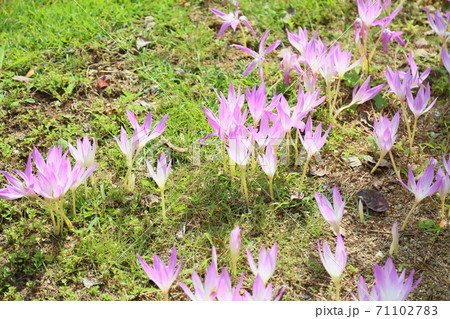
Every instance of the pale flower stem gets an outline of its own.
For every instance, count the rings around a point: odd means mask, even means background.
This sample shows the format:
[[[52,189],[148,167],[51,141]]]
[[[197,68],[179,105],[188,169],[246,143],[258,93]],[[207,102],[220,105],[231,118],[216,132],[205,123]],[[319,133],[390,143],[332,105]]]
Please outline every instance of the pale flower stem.
[[[414,119],[413,129],[411,135],[412,133],[410,141],[410,149],[412,148],[414,140],[417,127],[417,122],[418,118],[416,116]]]
[[[131,191],[130,188],[132,183],[131,178],[132,180],[131,172],[132,168],[130,165],[127,170],[127,172],[125,176],[123,186],[126,191]]]
[[[243,190],[247,207],[249,207],[249,199],[247,186],[246,181],[246,166],[240,166],[241,174],[241,183]]]
[[[57,203],[57,207],[59,203],[59,208],[61,216],[63,220],[71,231],[73,230],[73,225],[70,220],[69,220],[65,214],[64,209],[64,198],[61,198]]]
[[[445,217],[445,196],[441,197],[441,219],[444,219]]]
[[[163,297],[164,301],[169,301],[169,293],[167,292],[164,293],[163,291]]]
[[[243,41],[243,45],[244,47],[248,46],[246,44],[246,38],[244,30],[241,23],[239,23],[240,28],[242,33]]]
[[[289,152],[290,147],[291,133],[292,132],[287,132],[287,137],[285,141],[286,145],[286,156],[287,164],[289,165],[290,150]]]
[[[302,188],[304,180],[308,166],[309,160],[310,162],[311,157],[312,156],[308,155],[306,160],[305,163],[303,171],[301,176],[299,190],[301,193],[302,189]]]
[[[237,272],[237,261],[233,260],[232,261],[232,273],[233,277],[235,277]]]
[[[408,140],[411,141],[411,130],[407,115],[407,113],[406,102],[401,102],[401,108],[403,120],[405,123],[407,130]]]
[[[224,174],[226,174],[227,170],[227,158],[228,160],[227,156],[225,143],[224,141],[222,149],[223,155],[223,166]]]
[[[271,198],[274,199],[273,184],[273,177],[269,177],[269,190]]]
[[[230,163],[230,169],[231,181],[233,182],[234,177],[236,176],[235,163]]]
[[[370,174],[373,174],[380,164],[381,162],[384,158],[386,154],[387,153],[383,154],[382,154],[379,159],[375,166],[374,167],[371,171]]]
[[[53,225],[54,233],[55,233],[56,228],[56,224],[55,217],[53,212],[53,208],[52,207],[51,202],[47,203],[44,205],[48,205],[48,206],[50,213]]]
[[[75,217],[76,215],[76,190],[72,190],[72,212]]]
[[[332,116],[331,114],[330,119],[331,121],[334,117],[334,112],[336,109],[337,98],[339,93],[341,80],[341,77],[339,77],[337,81],[335,93],[334,93],[335,95],[331,110]]]
[[[340,301],[340,281],[338,281],[334,282],[334,283],[336,290],[336,301]]]
[[[405,228],[408,221],[414,210],[417,206],[419,203],[416,201],[415,201],[411,209],[407,215],[407,216],[400,230],[403,231]]]
[[[84,183],[84,190],[85,198],[87,198],[87,180],[85,180]]]
[[[338,109],[334,116],[335,119],[337,119],[340,113],[345,110],[349,108],[355,104],[350,104],[348,105],[347,105]]]
[[[160,188],[161,198],[161,202],[162,212],[163,220],[167,219],[166,218],[166,208],[165,203],[164,188]]]
[[[90,177],[91,186],[94,188],[95,188],[95,179],[94,174],[91,174]]]
[[[393,168],[398,179],[401,179],[400,173],[397,168],[391,151],[389,151],[389,155],[393,166]]]
[[[326,81],[326,96],[327,102],[329,109],[329,118],[331,122],[333,118],[333,113],[332,106],[333,108],[332,102],[331,89],[331,85],[329,81]]]

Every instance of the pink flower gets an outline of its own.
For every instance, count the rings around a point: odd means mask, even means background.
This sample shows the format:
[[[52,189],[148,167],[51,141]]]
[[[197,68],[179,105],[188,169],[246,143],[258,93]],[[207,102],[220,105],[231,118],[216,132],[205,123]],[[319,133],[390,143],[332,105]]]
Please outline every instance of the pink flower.
[[[246,249],[249,265],[252,271],[255,276],[260,276],[264,284],[268,284],[267,283],[274,272],[276,267],[278,249],[277,251],[277,243],[275,242],[270,251],[266,251],[263,245],[260,250],[258,261],[258,266],[256,266],[252,255],[246,247]]]
[[[415,98],[414,99],[410,88],[408,88],[406,94],[408,105],[410,109],[416,118],[418,118],[432,108],[437,100],[437,98],[433,100],[429,106],[428,104],[430,97],[430,87],[428,82],[425,91],[423,86],[420,87]]]
[[[252,289],[252,293],[251,295],[246,291],[244,291],[244,295],[243,300],[246,301],[271,301],[272,299],[272,283],[269,283],[266,287],[264,282],[260,275],[256,275],[255,279],[254,280]],[[283,287],[278,295],[274,300],[275,301],[279,301],[285,289],[285,287]]]
[[[92,165],[95,161],[96,146],[97,146],[95,138],[93,138],[92,147],[89,140],[89,135],[86,135],[83,140],[77,139],[77,148],[73,147],[69,142],[68,145],[71,154],[77,162],[79,162],[81,166],[86,168]]]
[[[318,249],[319,255],[323,265],[328,273],[332,277],[333,282],[337,283],[340,282],[340,278],[345,269],[346,265],[347,257],[347,253],[345,250],[344,243],[341,235],[339,233],[337,236],[337,242],[336,247],[335,254],[332,254],[327,242],[323,242],[323,255],[321,250],[320,242],[318,242]]]
[[[209,8],[215,15],[224,20],[224,21],[221,27],[217,36],[218,39],[223,33],[224,33],[227,28],[231,26],[233,30],[233,32],[235,32],[237,27],[241,24],[241,22],[251,30],[252,34],[256,37],[255,31],[253,29],[249,23],[248,19],[244,16],[239,16],[238,14],[239,10],[238,6],[239,2],[239,0],[236,1],[235,9],[235,13],[230,13],[226,14],[218,10],[211,8]]]
[[[137,257],[142,267],[146,273],[150,278],[159,288],[162,292],[164,296],[168,296],[169,291],[171,286],[173,282],[177,277],[181,269],[183,258],[181,258],[180,262],[177,268],[176,267],[177,255],[176,248],[177,247],[173,246],[168,266],[165,265],[160,259],[157,254],[153,254],[153,268],[148,265],[141,257],[138,253]]]
[[[382,156],[388,153],[394,144],[395,140],[397,136],[397,132],[399,124],[400,117],[400,113],[398,111],[390,122],[387,116],[380,116],[379,120],[378,122],[375,116],[374,121],[374,138],[377,145],[380,150]]]
[[[326,131],[322,137],[322,125],[320,122],[314,133],[312,127],[312,122],[311,117],[309,117],[306,124],[304,138],[300,132],[298,132],[300,140],[302,144],[305,148],[307,152],[309,157],[313,156],[316,153],[322,148],[331,129],[332,125]]]
[[[339,225],[344,213],[345,205],[345,201],[342,201],[342,199],[338,189],[335,185],[333,188],[333,207],[330,203],[326,197],[314,191],[315,198],[320,211],[325,220],[329,223],[336,234],[340,234],[340,227]]]

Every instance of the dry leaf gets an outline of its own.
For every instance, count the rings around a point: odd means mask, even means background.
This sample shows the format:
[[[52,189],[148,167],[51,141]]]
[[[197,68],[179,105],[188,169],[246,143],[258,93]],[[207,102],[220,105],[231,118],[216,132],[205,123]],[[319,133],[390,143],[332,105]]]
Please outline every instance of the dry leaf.
[[[88,289],[94,286],[102,284],[102,282],[96,279],[95,278],[91,280],[86,277],[84,277],[82,278],[83,284]]]
[[[368,208],[376,212],[383,212],[389,209],[389,204],[387,200],[384,195],[380,192],[376,190],[372,189],[364,189],[355,194],[357,195],[356,196],[362,200]]]
[[[25,77],[30,78],[33,76],[35,72],[33,66],[27,73]]]
[[[346,157],[342,155],[341,158],[345,162],[351,167],[357,167],[362,165],[361,161],[359,160],[358,156],[354,155],[349,155],[348,158],[344,158]]]
[[[32,82],[32,79],[28,77],[22,76],[14,76],[12,79],[16,81],[28,83]]]
[[[100,89],[104,89],[109,86],[110,81],[111,81],[109,76],[105,75],[97,79],[98,88]]]
[[[141,36],[138,36],[136,39],[136,46],[137,50],[139,50],[144,47],[151,43],[149,40]]]

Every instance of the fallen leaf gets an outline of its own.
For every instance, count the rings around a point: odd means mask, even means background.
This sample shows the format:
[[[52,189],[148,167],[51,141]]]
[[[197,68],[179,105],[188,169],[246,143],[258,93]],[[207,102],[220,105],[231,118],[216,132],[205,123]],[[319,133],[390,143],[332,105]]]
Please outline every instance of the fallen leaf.
[[[363,157],[363,161],[365,161],[367,163],[374,165],[376,165],[377,161],[375,161],[373,157],[369,155],[364,155]],[[385,159],[382,159],[379,165],[379,167],[390,167],[393,165],[390,162]]]
[[[389,209],[389,204],[387,200],[384,195],[380,192],[376,190],[372,189],[363,189],[356,193],[356,196],[362,200],[368,208],[376,212],[383,212]]]
[[[86,277],[84,277],[82,278],[83,284],[88,289],[94,286],[102,284],[102,282],[96,279],[95,278],[91,280]]]
[[[144,27],[149,30],[155,28],[153,27],[157,24],[154,22],[154,18],[152,16],[148,16],[144,18]]]
[[[136,39],[136,46],[137,50],[139,50],[144,47],[151,43],[149,40],[141,36],[138,36]]]
[[[30,78],[34,75],[35,72],[33,67],[31,68],[30,69],[25,76],[25,77]]]
[[[141,203],[143,206],[147,206],[147,207],[153,204],[159,203],[161,199],[161,195],[156,193],[152,193],[144,195],[143,195],[141,199]]]
[[[425,38],[421,38],[417,40],[414,44],[416,48],[421,48],[426,47],[428,43],[426,39]]]
[[[294,200],[300,200],[304,198],[304,194],[303,193],[298,191],[294,191],[292,195],[291,193],[290,199],[291,201]]]
[[[344,155],[342,155],[341,158],[343,160],[351,167],[357,167],[362,165],[361,161],[359,160],[358,156],[354,155],[349,155],[346,159]]]
[[[12,79],[16,81],[28,83],[32,82],[32,79],[24,76],[14,76]]]
[[[322,177],[329,174],[329,172],[325,169],[317,167],[318,166],[311,165],[309,170],[310,174],[315,176]]]
[[[186,222],[184,222],[179,229],[175,235],[176,240],[182,240],[184,237],[186,230]]]
[[[182,148],[174,145],[165,138],[166,137],[161,136],[161,138],[160,138],[164,144],[166,144],[168,147],[176,152],[182,153],[187,151],[189,149],[187,148]]]
[[[419,49],[415,50],[415,55],[419,57],[429,57],[432,55],[424,49],[422,48]]]
[[[104,89],[109,86],[110,81],[111,81],[109,76],[105,75],[97,79],[98,88],[100,89]]]

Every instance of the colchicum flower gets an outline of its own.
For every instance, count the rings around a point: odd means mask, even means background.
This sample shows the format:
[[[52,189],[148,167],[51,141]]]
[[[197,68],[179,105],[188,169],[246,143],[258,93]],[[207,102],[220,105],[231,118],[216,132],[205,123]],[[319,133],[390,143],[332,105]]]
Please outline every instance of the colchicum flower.
[[[448,25],[449,21],[448,18],[444,17],[438,8],[435,13],[434,20],[431,16],[429,12],[428,8],[426,8],[427,19],[428,19],[430,25],[433,30],[439,37],[441,41],[441,42],[445,42],[445,40],[450,34],[447,30],[448,30]]]
[[[232,27],[234,33],[239,25],[242,29],[242,25],[240,24],[242,23],[249,28],[254,36],[256,37],[256,35],[248,20],[245,16],[240,16],[240,18],[238,14],[239,12],[239,7],[238,9],[239,0],[236,1],[235,9],[235,13],[230,13],[226,14],[218,10],[211,8],[208,9],[213,12],[215,15],[224,20],[224,21],[221,27],[217,36],[218,39],[225,31],[228,27]],[[242,30],[244,38],[245,40],[245,35],[243,29]]]
[[[73,147],[69,142],[68,145],[71,154],[78,163],[83,167],[87,168],[94,164],[95,160],[96,146],[97,146],[95,138],[93,138],[92,147],[89,140],[89,135],[86,135],[83,140],[77,139],[77,148]]]
[[[272,198],[274,197],[273,190],[273,180],[277,167],[277,160],[273,147],[269,144],[266,148],[266,154],[264,154],[260,155],[258,159],[263,170],[266,174],[268,176],[269,182],[269,188],[270,194]]]
[[[263,65],[265,61],[265,55],[269,53],[278,47],[281,42],[280,40],[277,40],[266,49],[264,49],[266,40],[271,30],[266,31],[261,40],[259,47],[259,53],[256,52],[244,46],[238,45],[231,45],[236,47],[252,56],[255,59],[249,65],[243,73],[243,78],[251,71],[256,67],[258,67],[260,76],[261,82],[264,82],[264,70]]]
[[[342,199],[338,189],[335,185],[333,188],[333,207],[330,203],[326,197],[314,191],[315,198],[320,211],[322,215],[325,219],[331,226],[333,230],[336,234],[340,234],[340,227],[339,225],[344,213],[345,205],[345,201],[342,201]]]
[[[380,159],[370,173],[373,174],[376,169],[379,165],[387,153],[389,153],[395,172],[398,178],[400,178],[400,174],[396,167],[394,159],[392,155],[391,149],[395,142],[400,119],[400,114],[398,111],[393,118],[391,122],[387,116],[380,116],[379,121],[374,117],[374,139],[380,151]]]
[[[445,68],[450,75],[450,54],[446,51],[444,47],[442,47],[441,52],[441,56],[442,62]],[[450,77],[449,80],[450,82]]]
[[[163,218],[165,218],[165,199],[164,194],[165,186],[166,182],[171,170],[171,160],[167,164],[167,160],[164,152],[163,151],[160,158],[157,162],[156,173],[153,169],[152,165],[146,160],[148,171],[150,175],[155,181],[160,189],[161,195],[161,199],[163,215]]]
[[[408,164],[408,183],[406,184],[399,179],[397,179],[403,186],[415,195],[415,199],[414,203],[403,224],[401,228],[402,232],[405,228],[408,220],[414,210],[419,203],[425,198],[432,195],[439,189],[440,185],[440,179],[433,183],[435,165],[433,158],[423,174],[416,183],[414,175],[412,169]]]
[[[361,276],[359,280],[358,291],[358,296],[360,301],[405,301],[412,290],[414,290],[420,282],[422,278],[421,276],[414,284],[413,282],[414,270],[412,270],[405,282],[405,276],[406,268],[403,268],[403,272],[399,276],[391,258],[388,258],[384,268],[375,263],[374,269],[374,278],[375,282],[369,295],[367,286],[363,277]],[[358,300],[354,295],[354,300]]]
[[[314,154],[315,154],[322,148],[325,143],[327,137],[332,126],[332,123],[322,137],[322,123],[319,123],[314,133],[312,127],[312,122],[311,117],[309,117],[306,124],[305,129],[305,136],[303,137],[299,130],[298,133],[300,140],[307,152],[307,159],[306,159],[302,175],[301,177],[299,189],[301,191],[308,164]]]
[[[168,266],[165,265],[160,259],[157,254],[153,254],[153,268],[148,265],[141,257],[138,253],[137,257],[142,267],[146,273],[150,278],[159,288],[162,292],[165,300],[168,301],[169,291],[172,284],[176,279],[181,269],[182,265],[183,258],[181,258],[180,262],[177,268],[176,267],[177,255],[176,248],[177,247],[173,246]]]
[[[260,250],[258,261],[258,266],[256,266],[252,255],[246,247],[246,249],[249,265],[252,271],[255,276],[259,275],[263,282],[265,286],[274,272],[276,267],[278,249],[277,251],[277,243],[275,242],[270,251],[266,251],[263,245]]]
[[[347,258],[347,253],[345,250],[344,243],[341,235],[338,233],[335,254],[332,254],[329,246],[327,242],[323,242],[323,255],[319,240],[318,242],[318,249],[319,255],[323,265],[328,273],[331,277],[335,285],[336,289],[336,300],[339,301],[340,299],[340,282],[342,274],[345,270]]]
[[[245,289],[244,294],[243,301],[271,301],[272,299],[272,283],[269,283],[266,287],[264,282],[260,275],[256,275],[256,276],[254,280],[252,290],[252,294],[248,293]],[[274,300],[275,301],[279,301],[285,289],[285,287],[283,287],[278,295]]]

